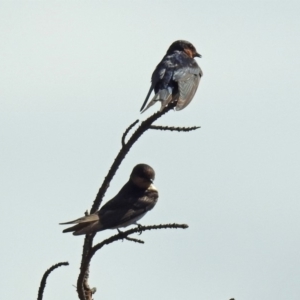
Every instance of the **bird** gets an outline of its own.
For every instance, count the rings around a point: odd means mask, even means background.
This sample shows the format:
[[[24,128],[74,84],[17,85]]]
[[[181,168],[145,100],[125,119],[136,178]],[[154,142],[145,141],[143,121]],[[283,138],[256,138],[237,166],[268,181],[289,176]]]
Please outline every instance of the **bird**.
[[[142,225],[135,223],[140,219],[150,210],[156,205],[158,198],[158,191],[153,184],[155,176],[155,172],[153,168],[146,164],[137,164],[132,171],[128,181],[117,194],[117,195],[110,200],[97,212],[69,222],[61,223],[59,225],[76,224],[74,226],[64,229],[62,233],[73,232],[73,235],[81,235],[93,233],[108,229],[116,229],[128,226],[132,224]]]
[[[197,90],[200,80],[203,75],[204,74],[194,58],[197,57],[201,58],[202,57],[196,50],[192,43],[184,40],[177,40],[171,44],[162,60],[155,69],[152,75],[150,88],[145,100],[140,110],[141,114],[158,101],[161,101],[161,107],[160,111],[171,102],[177,101],[175,110],[179,111],[186,107],[192,100]],[[153,90],[156,93],[145,109],[144,108]]]

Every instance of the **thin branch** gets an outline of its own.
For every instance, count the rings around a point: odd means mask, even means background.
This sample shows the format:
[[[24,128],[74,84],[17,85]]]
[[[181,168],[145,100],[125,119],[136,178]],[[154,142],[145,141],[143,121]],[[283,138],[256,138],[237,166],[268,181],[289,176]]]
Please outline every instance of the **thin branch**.
[[[85,236],[85,241],[84,239],[82,258],[80,268],[80,273],[84,274],[83,280],[81,286],[77,285],[77,292],[80,300],[87,300],[91,299],[92,292],[90,288],[88,283],[89,273],[89,266],[84,266],[83,264],[84,258],[88,255],[89,251],[92,247],[92,244],[95,233],[94,234],[90,234]]]
[[[151,124],[150,129],[158,130],[171,131],[186,132],[195,130],[201,128],[200,126],[186,127],[178,127],[162,126],[158,126],[152,125]]]
[[[137,243],[144,244],[144,241],[143,240],[134,238],[126,237],[125,239],[129,241],[136,242]]]
[[[169,105],[162,110],[155,113],[147,119],[140,124],[140,125],[132,135],[125,145],[121,148],[112,165],[99,190],[90,212],[91,213],[96,212],[99,208],[106,191],[108,187],[110,182],[114,176],[118,168],[125,157],[130,150],[133,145],[140,137],[145,131],[147,131],[154,121],[155,121],[163,115],[175,107],[176,102]]]
[[[125,139],[131,129],[137,124],[138,120],[131,124],[125,131],[122,137],[122,146],[112,165],[103,181],[101,186],[93,203],[90,213],[96,212],[99,208],[101,204],[103,198],[108,188],[110,183],[123,160],[133,145],[140,137],[144,133],[149,129],[153,123],[163,115],[174,108],[176,106],[176,102],[171,103],[161,111],[155,113],[147,119],[140,124],[140,125],[131,136],[127,142],[125,142]],[[91,299],[91,296],[86,297],[85,295],[91,295],[91,291],[88,284],[89,270],[88,271],[89,265],[85,263],[90,256],[90,252],[92,248],[94,234],[89,234],[91,235],[86,235],[84,243],[79,278],[78,276],[77,289],[78,295],[81,300],[87,300]],[[186,129],[186,128],[178,130],[178,128],[173,129],[160,129],[163,130],[167,130],[188,131],[197,129],[198,128]]]
[[[161,111],[155,113],[147,119],[141,123],[139,127],[135,131],[127,142],[123,145],[115,159],[99,190],[97,195],[91,208],[90,213],[94,213],[99,209],[100,205],[109,185],[115,174],[118,168],[127,154],[130,150],[132,146],[139,138],[144,132],[148,130],[152,123],[166,113],[174,108],[177,102],[173,102]],[[90,294],[89,289],[84,288],[88,286],[88,266],[83,264],[92,246],[94,235],[92,234],[90,235],[86,235],[84,242],[83,249],[80,271],[81,277],[80,274],[78,279],[77,290],[79,299],[84,300],[88,300],[85,296],[86,293]],[[130,129],[136,121],[128,127],[128,133]],[[123,135],[125,140],[127,133],[127,129]],[[83,272],[87,272],[86,276],[83,276]],[[81,283],[78,282],[80,277]]]
[[[84,274],[83,286],[82,286],[85,299],[90,300],[92,300],[92,295],[97,292],[95,291],[98,290],[94,287],[95,288],[90,288],[89,283],[88,285],[89,269],[89,265]]]
[[[95,253],[99,250],[105,245],[111,244],[112,243],[116,241],[125,239],[130,235],[134,233],[139,233],[144,231],[162,229],[177,229],[179,228],[184,229],[188,228],[188,224],[178,224],[174,223],[172,224],[162,224],[158,225],[142,226],[136,227],[132,229],[117,234],[99,243],[92,247],[82,264],[82,268],[78,278],[77,285],[78,292],[81,287],[82,287],[82,283],[84,279],[85,273],[84,269],[85,270],[87,270],[91,260]]]
[[[51,272],[55,269],[61,266],[66,266],[70,264],[67,262],[60,262],[62,263],[58,263],[50,267],[44,274],[42,278],[38,292],[38,296],[37,300],[42,300],[43,296],[43,293],[46,285],[46,281]]]
[[[140,121],[138,119],[130,125],[125,131],[123,134],[122,139],[122,145],[124,148],[125,144],[125,139],[130,130]]]
[[[133,228],[121,233],[119,233],[99,243],[92,247],[92,248],[87,259],[91,259],[95,253],[105,245],[107,245],[119,240],[121,240],[134,233],[139,233],[150,230],[165,229],[176,229],[180,228],[183,229],[187,229],[189,225],[185,224],[180,224],[175,223],[171,224],[164,224],[156,225],[140,226]]]

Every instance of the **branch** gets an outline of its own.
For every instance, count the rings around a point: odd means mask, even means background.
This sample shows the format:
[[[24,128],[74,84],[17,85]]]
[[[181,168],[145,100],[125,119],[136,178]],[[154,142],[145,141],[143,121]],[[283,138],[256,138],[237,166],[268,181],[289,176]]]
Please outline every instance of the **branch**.
[[[176,101],[171,103],[162,110],[155,113],[147,119],[140,124],[140,125],[131,136],[127,142],[125,142],[125,139],[131,129],[137,124],[138,120],[131,124],[125,131],[122,137],[122,147],[117,155],[102,184],[93,203],[90,213],[95,213],[99,208],[101,204],[103,198],[108,188],[110,183],[123,160],[133,145],[141,136],[144,133],[151,128],[152,124],[163,115],[174,108],[176,105]],[[92,249],[93,239],[96,234],[86,235],[84,242],[82,257],[80,269],[80,274],[78,278],[77,287],[78,295],[81,300],[86,300],[91,299],[91,291],[88,284],[89,270],[88,271],[89,265],[85,263],[86,259],[90,256],[90,250]],[[188,128],[170,127],[160,127],[156,126],[151,129],[171,130],[184,131],[189,131],[197,129],[196,127]],[[141,243],[141,241],[134,239],[134,241]]]
[[[143,244],[144,244],[144,241],[143,241],[139,239],[127,237],[125,237],[126,240],[138,243]]]
[[[134,228],[126,231],[125,232],[121,232],[99,243],[92,247],[82,264],[81,272],[80,272],[77,283],[77,291],[82,290],[82,283],[84,279],[85,275],[85,270],[87,270],[89,266],[91,260],[95,253],[99,250],[105,245],[107,245],[119,240],[127,239],[131,239],[133,238],[128,238],[128,235],[130,235],[134,233],[139,233],[144,231],[162,229],[176,229],[180,228],[184,229],[188,228],[188,224],[178,224],[175,223],[171,224],[162,224],[158,225],[140,226]]]
[[[122,139],[122,145],[124,148],[125,144],[125,139],[128,133],[139,121],[140,120],[137,120],[131,124],[125,131],[123,134]]]
[[[121,240],[134,233],[139,233],[150,230],[165,229],[177,229],[179,228],[183,229],[187,229],[189,225],[185,224],[180,224],[174,223],[172,224],[162,224],[158,225],[140,226],[131,229],[124,232],[119,233],[99,243],[92,247],[92,248],[87,259],[89,258],[91,259],[95,253],[105,245],[107,245],[118,240]]]
[[[140,137],[143,133],[149,129],[153,122],[169,111],[175,107],[176,102],[169,105],[162,110],[155,113],[147,119],[140,124],[140,125],[132,135],[125,145],[121,148],[112,165],[99,190],[90,212],[91,213],[96,212],[99,208],[106,191],[108,187],[110,182],[114,176],[118,168],[125,157],[130,150],[133,145]]]
[[[70,264],[67,262],[60,262],[62,263],[58,263],[49,268],[44,274],[41,281],[38,293],[38,297],[37,300],[42,300],[43,296],[43,293],[46,285],[46,281],[51,272],[55,269],[61,266],[66,266]]]
[[[129,126],[126,130],[123,135],[122,142],[122,146],[100,188],[92,206],[90,213],[96,212],[99,208],[101,204],[103,198],[108,187],[118,168],[125,157],[130,150],[132,146],[139,138],[144,132],[148,130],[152,123],[169,111],[175,107],[176,102],[170,104],[161,111],[155,113],[147,119],[140,124],[140,125],[132,135],[129,140],[125,144],[125,138],[131,128],[135,125],[136,121]],[[86,235],[84,242],[83,249],[81,264],[80,269],[80,275],[84,272],[86,273],[86,276],[81,275],[81,284],[78,283],[77,288],[79,299],[84,300],[91,299],[91,297],[87,298],[86,299],[85,294],[91,295],[90,290],[87,282],[88,280],[88,266],[83,266],[83,263],[88,254],[93,242],[94,234]]]
[[[171,131],[186,132],[195,130],[201,128],[200,126],[186,127],[176,127],[162,126],[158,126],[152,125],[151,124],[150,129],[158,130]]]

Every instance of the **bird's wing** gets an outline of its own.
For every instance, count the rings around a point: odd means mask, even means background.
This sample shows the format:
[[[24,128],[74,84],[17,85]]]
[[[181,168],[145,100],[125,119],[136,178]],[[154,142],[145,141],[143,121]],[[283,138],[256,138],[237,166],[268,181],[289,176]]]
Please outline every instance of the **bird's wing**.
[[[184,108],[190,103],[194,96],[196,92],[201,78],[203,73],[199,66],[198,66],[196,62],[195,62],[187,67],[182,67],[175,71],[173,79],[178,82],[178,87],[179,95],[176,107],[176,110],[180,110]]]
[[[148,211],[152,209],[155,205],[157,201],[158,197],[158,192],[147,192],[144,196],[138,197],[134,196],[124,199],[117,204],[119,205],[108,205],[100,210],[100,218],[101,222],[105,228],[117,227],[122,224],[129,222],[130,220],[134,220]]]
[[[140,197],[134,202],[133,207],[136,209],[142,209],[149,210],[153,208],[157,202],[158,198],[158,194],[157,191],[147,191],[145,195],[141,197]]]
[[[117,211],[107,211],[101,216],[101,220],[104,227],[105,228],[111,228],[109,229],[121,227],[124,224],[130,225],[131,223],[130,221],[133,220],[132,223],[135,223],[133,222],[148,211],[144,209],[135,209],[131,208],[133,209],[120,209]]]
[[[132,198],[134,198],[134,190],[132,184],[129,179],[116,195],[102,206],[99,212],[100,212],[101,215],[104,211],[112,211],[120,209],[127,209],[129,204],[130,206],[132,201],[133,202]]]

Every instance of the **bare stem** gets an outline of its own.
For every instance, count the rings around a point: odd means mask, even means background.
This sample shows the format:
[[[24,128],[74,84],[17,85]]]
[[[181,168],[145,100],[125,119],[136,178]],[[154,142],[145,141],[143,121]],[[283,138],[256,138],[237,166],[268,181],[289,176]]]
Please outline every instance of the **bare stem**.
[[[195,130],[200,128],[202,128],[198,126],[188,127],[178,127],[162,126],[158,126],[152,125],[151,124],[150,129],[158,130],[171,131],[186,132]]]
[[[126,130],[123,135],[122,142],[122,147],[119,152],[114,161],[100,188],[92,206],[90,213],[94,213],[99,209],[100,205],[110,183],[123,160],[133,145],[145,131],[147,131],[154,121],[155,121],[163,115],[175,107],[176,103],[172,103],[161,111],[155,113],[147,119],[141,123],[139,127],[135,131],[127,142],[125,144],[125,138],[130,130],[137,122],[132,123]],[[92,246],[93,242],[94,235],[92,234],[90,235],[86,235],[84,242],[83,249],[80,272],[77,283],[77,290],[79,299],[84,300],[89,300],[90,296],[87,299],[86,295],[91,295],[88,283],[89,271],[89,266],[83,263],[89,255],[90,250]]]
[[[188,224],[178,224],[175,223],[171,224],[163,224],[157,225],[141,226],[128,230],[124,232],[121,232],[107,239],[106,239],[92,247],[88,255],[83,262],[82,270],[81,271],[78,278],[77,284],[77,288],[81,287],[84,279],[85,274],[84,270],[88,269],[88,267],[92,258],[97,251],[101,249],[104,245],[107,245],[112,243],[116,241],[125,239],[130,235],[134,233],[139,233],[144,231],[162,229],[177,229],[179,228],[184,229],[188,228]]]
[[[122,139],[122,145],[124,148],[125,144],[125,139],[130,130],[140,121],[138,120],[137,120],[131,124],[125,131],[123,134]]]
[[[121,148],[112,165],[99,190],[95,200],[91,209],[91,213],[96,212],[99,208],[106,191],[108,187],[110,182],[114,176],[118,168],[125,157],[130,150],[133,145],[140,137],[145,131],[147,131],[154,121],[155,121],[174,107],[176,103],[172,103],[161,111],[155,113],[147,119],[140,124],[140,125],[132,135],[125,145]]]
[[[153,126],[152,124],[163,115],[174,108],[176,106],[176,102],[171,103],[161,111],[157,112],[141,123],[128,140],[126,143],[125,139],[129,132],[138,122],[137,120],[127,127],[122,137],[122,147],[117,155],[102,184],[93,203],[90,213],[95,213],[99,208],[110,183],[114,176],[120,165],[135,142],[149,129],[154,129],[174,131],[190,131],[200,128],[198,127],[179,127],[157,126]],[[139,243],[143,243],[144,241],[127,237],[128,235],[137,232],[141,229],[132,229],[112,237],[93,247],[93,239],[95,234],[86,235],[84,242],[80,272],[77,282],[77,289],[78,295],[81,300],[91,300],[92,294],[88,284],[89,270],[89,263],[94,254],[98,250],[104,245],[123,238]],[[141,227],[145,230],[168,228],[187,228],[187,225],[168,224],[166,225],[161,225]]]
[[[43,276],[41,280],[40,286],[38,292],[38,296],[37,300],[42,300],[43,298],[43,293],[46,285],[46,281],[51,272],[55,269],[61,266],[66,266],[70,264],[67,262],[60,262],[62,263],[58,263],[52,266],[47,270],[46,271]]]

